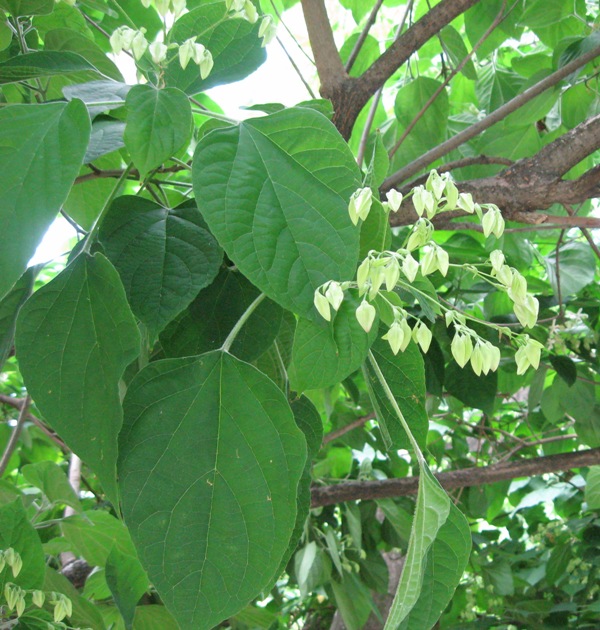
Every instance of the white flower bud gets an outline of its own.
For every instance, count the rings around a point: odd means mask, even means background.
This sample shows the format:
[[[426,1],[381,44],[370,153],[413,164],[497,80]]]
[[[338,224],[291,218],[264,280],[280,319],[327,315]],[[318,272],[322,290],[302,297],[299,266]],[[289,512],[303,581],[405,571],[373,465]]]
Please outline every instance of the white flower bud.
[[[350,199],[348,209],[349,215],[353,224],[357,225],[359,218],[364,221],[369,214],[372,202],[372,190],[367,187],[357,189],[352,195]]]
[[[185,10],[186,8],[186,0],[171,0],[171,3],[173,11],[176,20]]]
[[[391,257],[388,263],[384,269],[385,284],[388,291],[392,291],[396,285],[399,279],[400,273],[400,267],[398,261],[395,257]]]
[[[190,60],[193,58],[194,52],[195,37],[187,39],[184,43],[179,46],[178,54],[181,67],[185,70]]]
[[[123,43],[122,32],[121,28],[117,28],[111,35],[109,40],[113,54],[118,56],[122,52],[123,48]]]
[[[493,269],[497,272],[501,269],[505,262],[505,256],[501,250],[493,250],[490,255],[490,261]]]
[[[157,11],[163,18],[166,16],[169,10],[170,2],[170,0],[154,0],[154,4]]]
[[[451,347],[452,354],[455,360],[461,368],[464,367],[469,360],[473,351],[473,346],[470,335],[463,334],[457,332],[452,340]]]
[[[438,268],[438,263],[437,258],[436,251],[434,247],[430,247],[425,253],[421,260],[421,271],[424,277],[428,275],[435,272]]]
[[[412,332],[412,337],[415,342],[418,343],[424,353],[427,353],[431,343],[432,338],[432,334],[430,330],[424,323],[420,321],[415,326]]]
[[[422,198],[427,216],[430,219],[434,217],[437,211],[437,202],[433,194],[429,190],[424,190],[422,194]]]
[[[258,19],[258,14],[256,9],[254,5],[250,0],[246,0],[244,3],[244,10],[247,20],[252,24],[256,23]]]
[[[147,49],[149,45],[142,32],[138,31],[135,35],[132,41],[131,48],[132,53],[136,61],[139,61],[142,57]]]
[[[527,297],[527,283],[525,279],[518,271],[514,270],[512,273],[512,282],[507,292],[512,301],[516,303],[520,303],[525,301]]]
[[[413,251],[416,249],[429,242],[430,239],[433,232],[433,226],[429,220],[421,218],[414,225],[406,246],[409,251]]]
[[[411,283],[414,282],[416,276],[419,269],[419,263],[414,259],[410,253],[407,253],[404,258],[402,265],[402,271],[405,276]]]
[[[32,593],[32,600],[34,605],[38,607],[42,607],[44,603],[45,599],[45,595],[43,591],[39,590],[34,590]]]
[[[475,205],[471,193],[460,193],[458,197],[457,204],[456,204],[458,208],[470,214],[474,213]]]
[[[276,36],[277,31],[277,27],[271,15],[265,15],[262,21],[259,29],[258,36],[262,38],[262,42],[261,47],[267,46]]]
[[[393,189],[387,192],[386,197],[389,208],[390,211],[395,213],[399,210],[403,199],[403,195],[398,190]]]
[[[166,45],[159,41],[156,41],[149,45],[148,49],[153,62],[159,66],[166,58],[168,49]]]
[[[449,268],[449,256],[447,252],[443,248],[436,246],[435,250],[436,252],[438,269],[443,276],[446,276]]]
[[[483,216],[482,221],[483,232],[486,237],[493,233],[497,238],[501,237],[504,231],[505,223],[501,213],[497,206],[490,204],[487,211]]]
[[[327,321],[331,321],[330,303],[326,297],[317,289],[314,293],[314,303],[320,315]]]
[[[413,189],[413,204],[416,212],[419,217],[423,216],[425,209],[425,203],[423,198],[423,194],[425,190],[423,186],[418,186]]]
[[[432,193],[436,200],[440,200],[446,186],[446,182],[442,178],[437,171],[431,170],[428,178],[425,185],[426,189]]]
[[[522,302],[514,302],[513,309],[520,323],[526,327],[531,328],[536,325],[539,311],[539,303],[537,299],[528,293],[526,297]]]
[[[361,295],[365,293],[367,289],[367,281],[369,277],[371,264],[370,260],[367,256],[360,265],[357,271],[357,286],[359,290],[359,294]]]
[[[195,43],[193,47],[193,61],[199,66],[202,79],[206,79],[210,73],[214,65],[214,61],[211,53],[201,44]]]
[[[387,333],[381,337],[382,339],[387,340],[394,355],[398,354],[405,339],[405,334],[404,330],[400,324],[400,322],[395,321],[390,327]]]
[[[450,211],[456,209],[458,201],[459,194],[458,190],[456,186],[450,177],[448,177],[445,188],[446,202],[445,210]]]
[[[356,311],[356,317],[362,328],[368,333],[372,326],[375,319],[376,313],[376,309],[364,299],[359,306]]]
[[[344,297],[344,293],[339,283],[334,281],[330,281],[325,292],[325,296],[332,307],[337,311],[341,305],[343,301]]]

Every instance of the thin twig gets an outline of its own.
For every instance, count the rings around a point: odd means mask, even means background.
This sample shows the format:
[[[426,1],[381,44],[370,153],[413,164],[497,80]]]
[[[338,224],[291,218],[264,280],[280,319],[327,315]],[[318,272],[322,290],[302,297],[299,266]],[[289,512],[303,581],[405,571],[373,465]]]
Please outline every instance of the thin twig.
[[[346,62],[345,67],[346,72],[349,74],[359,54],[372,26],[375,23],[377,15],[383,3],[383,0],[377,0],[377,1],[370,14],[365,25],[353,47],[353,48]]]
[[[307,90],[311,98],[314,99],[317,98],[312,89],[307,81],[304,77],[300,69],[286,48],[284,44],[281,39],[277,35],[276,39],[293,68],[303,84]]]
[[[357,163],[359,167],[362,167],[367,144],[371,129],[382,94],[382,89],[379,89],[375,94],[361,135],[357,155]]]
[[[326,444],[341,437],[347,433],[351,431],[364,425],[368,421],[375,418],[375,413],[371,413],[357,419],[341,428],[331,432],[325,435],[323,439],[323,444]]]
[[[594,240],[588,229],[584,227],[580,227],[579,229],[588,242],[591,248],[597,257],[600,260],[600,250]],[[576,215],[576,211],[572,207],[565,203],[563,206],[568,214],[572,217]]]
[[[555,268],[557,292],[557,297],[559,308],[558,318],[561,320],[564,318],[564,308],[562,292],[560,272],[560,248],[565,235],[565,229],[561,230],[561,231],[555,247],[556,268]]]
[[[31,398],[27,395],[20,409],[18,419],[0,461],[0,477],[2,477],[6,469],[10,459],[17,446],[19,438],[26,420],[27,420],[29,407],[31,403]]]

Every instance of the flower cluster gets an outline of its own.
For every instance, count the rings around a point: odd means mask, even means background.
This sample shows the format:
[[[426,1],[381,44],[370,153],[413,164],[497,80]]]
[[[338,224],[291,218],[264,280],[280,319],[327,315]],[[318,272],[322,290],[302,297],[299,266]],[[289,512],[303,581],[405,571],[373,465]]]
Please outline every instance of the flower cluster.
[[[196,36],[188,39],[180,45],[178,51],[180,64],[184,71],[191,59],[200,68],[201,79],[206,79],[212,70],[214,63],[211,53],[201,44],[196,42]]]
[[[10,547],[5,550],[0,552],[0,572],[4,570],[7,565],[11,568],[13,576],[16,578],[19,574],[22,568],[23,564],[22,559],[19,553],[14,550],[14,549]]]
[[[451,345],[451,351],[454,358],[460,367],[464,367],[470,360],[473,371],[478,375],[497,370],[501,356],[499,348],[495,346],[488,341],[483,339],[476,333],[466,325],[466,319],[464,315],[455,311],[448,311],[445,317],[447,326],[453,325],[455,329],[455,333]]]

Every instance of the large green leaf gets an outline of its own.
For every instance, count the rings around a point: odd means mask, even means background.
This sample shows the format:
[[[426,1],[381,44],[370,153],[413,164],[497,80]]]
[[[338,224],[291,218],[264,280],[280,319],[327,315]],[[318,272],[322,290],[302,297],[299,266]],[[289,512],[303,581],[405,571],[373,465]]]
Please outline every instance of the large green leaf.
[[[201,140],[196,150],[193,166],[194,189],[197,202],[211,230],[230,257],[247,277],[266,294],[286,308],[306,317],[316,319],[317,315],[313,305],[314,290],[327,280],[353,278],[357,261],[359,230],[352,225],[347,210],[348,199],[360,185],[359,171],[348,147],[333,125],[324,116],[309,108],[296,108],[282,111],[266,117],[246,121],[233,128],[215,130]]]
[[[169,34],[170,41],[180,44],[190,38],[196,38],[197,42],[203,44],[212,54],[214,65],[207,79],[202,79],[198,68],[192,61],[184,71],[180,66],[177,54],[173,54],[165,71],[165,78],[167,85],[176,87],[190,94],[196,94],[215,86],[241,80],[256,70],[267,58],[258,33],[261,23],[251,24],[242,18],[227,18],[226,2],[208,2],[193,9],[176,21]]]
[[[81,102],[76,101],[68,104],[60,103],[37,105],[17,105],[0,108],[0,187],[3,202],[0,206],[0,298],[4,296],[24,271],[39,242],[65,200],[82,163],[89,137],[90,129],[89,115]],[[60,164],[60,169],[54,168],[55,164]]]
[[[560,291],[563,299],[577,292],[594,280],[597,260],[588,245],[580,242],[570,242],[558,248],[558,254],[555,249],[545,259],[546,270],[554,291],[558,294],[558,278],[560,278]]]
[[[77,510],[81,510],[81,506],[79,500],[74,491],[64,470],[59,467],[55,462],[49,461],[42,461],[31,464],[28,464],[22,467],[21,471],[25,479],[32,485],[40,489],[50,502],[68,505]]]
[[[120,442],[119,478],[124,516],[142,561],[154,585],[183,630],[206,630],[238,611],[275,579],[281,560],[286,551],[296,522],[296,494],[306,457],[306,443],[283,393],[258,370],[226,353],[218,351],[195,357],[159,361],[149,364],[132,381],[124,401],[125,423]],[[185,466],[173,466],[173,461],[185,462]]]
[[[14,337],[17,316],[22,306],[32,293],[35,277],[37,271],[35,267],[30,267],[17,282],[10,291],[0,302],[0,371],[2,371],[3,365],[13,349]]]
[[[23,505],[22,499],[19,497],[12,502],[0,507],[0,550],[5,550],[12,547],[21,557],[23,564],[21,571],[16,577],[12,574],[11,569],[7,567],[0,573],[0,592],[4,592],[4,586],[6,582],[12,582],[26,589],[40,589],[44,581],[45,565],[43,548],[39,536],[31,524]]]
[[[394,355],[387,341],[377,338],[371,349],[396,401],[405,417],[416,440],[420,447],[424,448],[429,424],[425,404],[425,371],[423,359],[417,345],[411,342],[404,352]],[[366,364],[368,382],[377,411],[377,417],[384,437],[394,449],[409,448],[409,439],[371,366]]]
[[[118,383],[125,368],[139,354],[139,334],[117,272],[104,255],[89,256],[82,254],[50,282],[34,294],[22,308],[17,324],[16,347],[20,367],[28,389],[45,418],[61,437],[97,474],[112,502],[117,500],[116,476],[117,438],[122,422]]]
[[[466,405],[480,409],[486,413],[492,414],[497,390],[498,377],[497,372],[491,372],[486,375],[477,376],[469,365],[462,368],[452,361],[446,368],[445,377],[445,387],[448,392]]]
[[[210,286],[200,292],[196,298],[184,312],[168,325],[160,337],[161,344],[167,357],[180,357],[200,354],[220,348],[231,330],[246,310],[261,293],[239,272],[223,269]],[[270,347],[278,333],[282,316],[282,309],[269,299],[264,299],[253,312],[236,337],[230,349],[232,354],[246,361],[252,361],[261,355]]]
[[[585,496],[585,500],[589,510],[595,510],[600,509],[600,466],[591,466],[586,477]]]
[[[54,7],[54,0],[0,0],[0,7],[6,10],[14,17],[28,16],[48,14],[51,13]]]
[[[217,274],[222,260],[222,252],[212,235],[208,232],[196,206],[185,205],[175,209],[162,207],[152,201],[137,196],[122,196],[114,201],[102,223],[99,237],[107,256],[115,266],[120,275],[132,310],[146,325],[153,334],[157,333],[195,298],[199,291],[211,283]]]
[[[378,328],[375,324],[367,335],[357,320],[355,312],[360,302],[357,298],[347,295],[332,321],[328,322],[322,319],[316,322],[303,318],[298,321],[294,338],[290,371],[290,379],[292,388],[297,391],[327,387],[340,382],[359,368],[365,359],[370,346],[376,338]]]
[[[29,53],[8,59],[0,64],[0,84],[13,83],[30,79],[79,72],[91,72],[100,74],[96,68],[80,55],[72,52],[43,51]]]
[[[136,167],[142,177],[172,156],[188,142],[191,136],[192,124],[191,104],[185,94],[176,88],[157,89],[149,85],[136,85],[127,93],[126,102],[128,113],[124,137],[126,146]]]

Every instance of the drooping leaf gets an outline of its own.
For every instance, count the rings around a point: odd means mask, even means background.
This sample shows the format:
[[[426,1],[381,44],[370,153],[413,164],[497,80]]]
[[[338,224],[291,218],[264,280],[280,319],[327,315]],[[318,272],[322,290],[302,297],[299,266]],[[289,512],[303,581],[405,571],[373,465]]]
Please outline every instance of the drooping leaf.
[[[200,354],[220,348],[235,324],[260,293],[244,276],[234,271],[223,268],[210,286],[200,292],[188,308],[169,325],[160,336],[161,344],[167,357],[180,357]],[[278,333],[283,310],[269,299],[264,299],[248,319],[235,339],[230,349],[232,354],[246,361],[253,361],[269,348]]]
[[[91,118],[102,112],[114,109],[125,105],[125,101],[127,94],[132,86],[128,85],[124,83],[111,80],[98,80],[80,84],[67,85],[63,89],[63,94],[68,101],[76,98],[81,100],[87,105]],[[94,105],[97,103],[104,103],[101,105]]]
[[[367,335],[357,320],[355,312],[360,302],[356,296],[347,295],[330,323],[323,320],[314,322],[303,318],[299,319],[296,329],[292,354],[292,361],[289,372],[292,388],[300,392],[310,389],[328,387],[340,382],[359,368],[365,359],[369,348],[377,336],[378,327],[375,323]]]
[[[98,253],[93,257],[82,254],[63,271],[31,297],[21,310],[17,324],[16,345],[20,368],[29,391],[45,418],[61,437],[97,474],[107,494],[116,505],[117,496],[116,479],[117,438],[122,422],[118,384],[125,368],[139,354],[139,334],[117,272],[104,256]]]
[[[349,219],[347,205],[351,195],[360,185],[358,169],[349,148],[332,124],[318,112],[305,108],[283,110],[270,116],[245,121],[237,127],[216,130],[203,138],[197,146],[193,164],[193,181],[197,203],[211,230],[228,255],[253,283],[282,306],[305,317],[316,319],[317,315],[313,305],[313,290],[328,280],[348,279],[354,275],[358,250],[358,232]]]
[[[190,140],[192,125],[191,105],[185,94],[176,88],[157,89],[149,85],[135,85],[128,93],[126,99],[128,114],[124,136],[125,144],[135,165],[140,172],[141,177],[145,176],[149,171],[157,167],[183,147]]]
[[[58,103],[39,105],[17,105],[0,108],[0,189],[3,195],[0,207],[0,298],[4,296],[24,271],[39,242],[56,215],[79,171],[88,142],[90,126],[88,114],[82,103],[74,102],[68,104]],[[48,169],[48,159],[61,165],[60,169]]]
[[[81,505],[79,500],[70,484],[65,471],[58,466],[55,462],[49,461],[41,461],[33,464],[29,464],[22,467],[21,471],[25,479],[32,485],[40,489],[50,502],[62,504],[70,506],[76,510],[81,510]]]
[[[383,375],[407,422],[419,446],[424,447],[429,424],[425,407],[425,370],[423,360],[418,347],[411,341],[405,351],[394,355],[387,341],[378,338],[373,344],[371,350]],[[373,394],[377,417],[386,442],[388,434],[394,449],[409,448],[409,439],[374,372],[370,365],[366,364],[369,387]]]
[[[261,47],[261,40],[258,36],[259,22],[253,25],[241,18],[227,18],[227,9],[225,1],[206,3],[191,10],[176,21],[169,34],[170,41],[180,44],[190,38],[196,38],[197,42],[205,46],[212,54],[214,65],[208,77],[202,79],[196,65],[191,62],[184,71],[180,66],[176,51],[170,59],[165,72],[166,85],[176,87],[191,95],[204,91],[212,87],[241,80],[256,70],[266,59],[265,49]]]
[[[122,552],[115,546],[111,551],[106,562],[105,574],[107,583],[128,629],[132,628],[133,624],[136,605],[149,586],[148,579],[137,558]]]
[[[0,85],[22,81],[30,79],[80,72],[89,72],[98,75],[102,74],[95,67],[80,55],[72,52],[40,51],[17,56],[0,63]]]
[[[305,464],[306,445],[283,393],[263,374],[227,353],[213,352],[197,357],[152,362],[133,379],[125,398],[125,424],[120,441],[119,477],[124,516],[149,577],[182,629],[207,630],[241,609],[274,579],[296,523],[296,490]],[[186,467],[173,467],[172,460],[185,461]]]
[[[1,372],[6,360],[9,356],[14,344],[14,336],[17,317],[21,307],[29,297],[33,289],[33,285],[37,271],[34,267],[30,267],[21,277],[6,296],[0,302],[0,370]]]
[[[17,499],[0,507],[0,550],[11,548],[20,555],[23,565],[19,574],[15,577],[10,568],[6,567],[0,574],[0,592],[4,592],[5,582],[11,582],[25,589],[36,589],[41,587],[44,581],[45,563],[43,548],[38,534],[31,523],[23,505],[22,499],[18,497]]]
[[[222,260],[222,252],[214,238],[208,231],[196,206],[184,205],[177,208],[165,208],[152,201],[137,196],[121,196],[114,201],[102,223],[99,238],[107,256],[115,266],[120,275],[132,310],[146,325],[153,334],[157,333],[195,298],[199,291],[211,283],[217,274]]]

